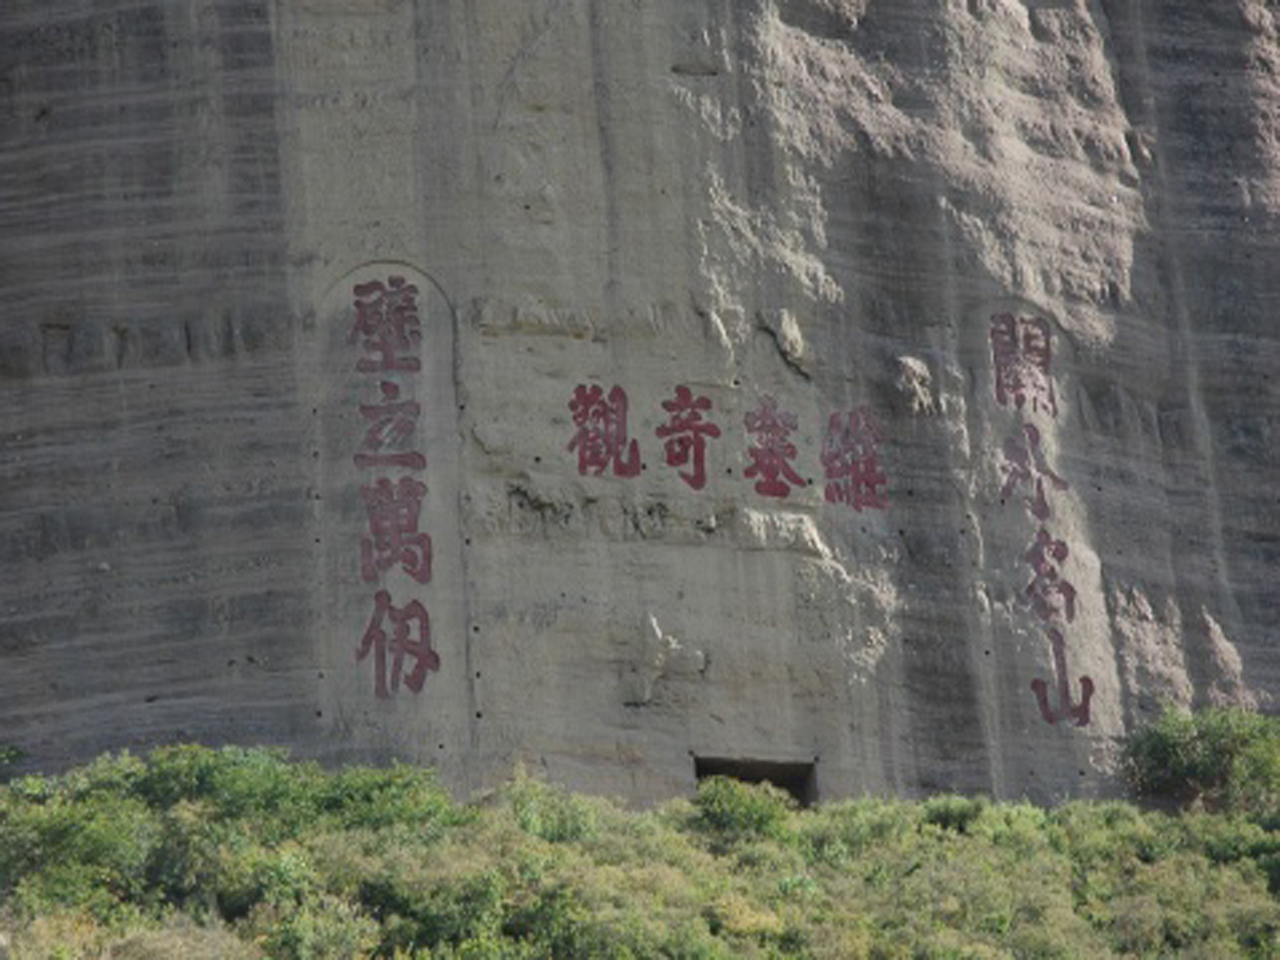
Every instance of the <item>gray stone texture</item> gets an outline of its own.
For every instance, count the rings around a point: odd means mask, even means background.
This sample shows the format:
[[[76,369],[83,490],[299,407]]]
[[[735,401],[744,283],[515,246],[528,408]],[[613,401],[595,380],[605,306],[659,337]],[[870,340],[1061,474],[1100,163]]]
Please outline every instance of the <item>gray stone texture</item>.
[[[443,0],[279,1],[6,0],[0,7],[0,738],[27,751],[29,768],[56,769],[108,748],[184,740],[283,744],[306,756],[433,762],[460,793],[493,784],[520,762],[570,785],[646,802],[692,789],[695,757],[815,764],[818,796],[952,789],[1042,799],[1113,793],[1117,740],[1165,700],[1269,707],[1280,682],[1280,492],[1280,9],[1265,0]],[[407,560],[364,576],[368,490],[379,476],[420,478],[433,574],[416,584]],[[417,287],[420,371],[360,372],[354,286],[398,276]],[[373,653],[357,658],[379,590],[427,609],[438,670],[378,697]],[[830,414],[869,410],[877,424],[885,506],[829,503],[822,458]],[[570,402],[578,385],[625,389],[639,471],[581,471]],[[785,499],[756,491],[746,419],[768,396],[794,417],[797,480]],[[991,336],[1006,315],[1051,337],[1051,369],[1021,409],[1001,388]],[[704,487],[694,490],[664,458],[664,407],[680,384],[710,401]],[[369,406],[392,391],[421,412],[403,446],[426,456],[422,470],[360,467]],[[1076,591],[1042,619],[1027,593],[1038,529],[1067,550],[1050,565]],[[1032,681],[1059,704],[1052,628],[1060,634],[1073,698],[1092,682],[1088,725],[1042,717]],[[1047,478],[1042,506],[1028,484],[1006,484],[1018,444]]]

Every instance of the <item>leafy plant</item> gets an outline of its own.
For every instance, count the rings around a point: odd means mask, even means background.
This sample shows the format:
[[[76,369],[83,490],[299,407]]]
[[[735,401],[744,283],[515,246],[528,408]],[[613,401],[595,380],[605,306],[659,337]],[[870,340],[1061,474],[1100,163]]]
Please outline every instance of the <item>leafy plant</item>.
[[[694,803],[698,814],[697,823],[705,829],[730,842],[763,837],[778,837],[782,835],[788,817],[795,805],[794,799],[784,791],[768,783],[748,784],[727,777],[713,776],[700,781]]]
[[[1218,811],[1234,811],[1261,817],[1276,826],[1280,813],[1280,720],[1239,709],[1210,709],[1192,714],[1167,705],[1156,722],[1136,731],[1125,743],[1124,758],[1126,777],[1136,796]]]
[[[924,820],[941,828],[961,833],[967,833],[971,825],[975,823],[987,807],[986,797],[967,797],[949,794],[930,798],[923,803]]]
[[[521,828],[532,835],[551,842],[580,841],[595,834],[597,814],[587,799],[550,786],[535,780],[520,768],[506,792],[517,822]]]
[[[25,751],[15,745],[9,744],[0,744],[0,769],[6,766],[18,763],[26,757]]]
[[[520,775],[473,807],[456,805],[425,770],[403,765],[329,772],[272,751],[182,746],[139,757],[118,753],[54,777],[23,776],[0,788],[0,928],[10,931],[12,958],[211,957],[529,960],[546,957],[691,958],[967,958],[1264,957],[1279,955],[1280,905],[1267,887],[1280,881],[1280,837],[1264,813],[1214,812],[1212,802],[1176,816],[1120,802],[1072,802],[1052,810],[948,795],[917,803],[869,797],[802,811],[782,791],[721,778],[703,781],[695,797],[639,814]],[[1224,797],[1263,797],[1252,778],[1267,779],[1265,762],[1229,765]],[[1247,737],[1237,756],[1251,757],[1266,741]]]

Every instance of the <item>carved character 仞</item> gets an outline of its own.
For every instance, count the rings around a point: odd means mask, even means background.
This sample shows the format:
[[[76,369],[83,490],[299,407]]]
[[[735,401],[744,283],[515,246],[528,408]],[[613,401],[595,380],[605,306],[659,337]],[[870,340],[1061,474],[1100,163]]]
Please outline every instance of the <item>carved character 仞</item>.
[[[357,649],[356,662],[362,662],[372,650],[374,655],[375,691],[379,698],[388,698],[398,690],[402,679],[406,687],[414,693],[421,692],[427,673],[440,670],[439,656],[430,646],[429,616],[426,609],[417,599],[400,608],[394,607],[389,592],[380,589],[375,596],[374,613]],[[407,676],[403,676],[404,660],[407,655],[416,661],[412,670]],[[388,638],[383,621],[390,621],[393,633]],[[390,676],[387,661],[388,652],[391,656]]]

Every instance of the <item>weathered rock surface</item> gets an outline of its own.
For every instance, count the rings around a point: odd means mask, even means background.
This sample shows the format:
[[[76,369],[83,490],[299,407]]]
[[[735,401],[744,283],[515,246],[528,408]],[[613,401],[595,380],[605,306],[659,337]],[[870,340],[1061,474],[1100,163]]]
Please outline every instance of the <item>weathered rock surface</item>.
[[[573,786],[649,800],[691,788],[695,758],[814,765],[817,794],[954,789],[1046,798],[1111,791],[1116,738],[1165,700],[1267,705],[1280,683],[1280,454],[1280,9],[1267,0],[533,0],[280,0],[7,0],[0,16],[0,736],[47,769],[114,747],[181,739],[284,743],[307,755],[435,762],[461,791],[495,781],[519,760]]]

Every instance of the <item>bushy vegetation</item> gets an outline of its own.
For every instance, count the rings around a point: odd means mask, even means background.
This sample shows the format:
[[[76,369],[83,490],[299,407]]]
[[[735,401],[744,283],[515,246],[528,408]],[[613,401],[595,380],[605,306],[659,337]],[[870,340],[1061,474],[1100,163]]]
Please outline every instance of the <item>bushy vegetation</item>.
[[[0,788],[0,927],[9,931],[14,959],[91,957],[464,958],[875,958],[879,960],[1154,957],[1220,958],[1280,956],[1280,841],[1251,789],[1245,810],[1145,811],[1126,803],[1071,803],[1053,810],[948,795],[917,803],[865,798],[801,811],[782,791],[715,778],[702,782],[696,797],[641,814],[558,790],[521,775],[496,794],[468,807],[453,803],[428,771],[405,766],[327,772],[265,750],[181,746],[157,750],[145,759],[119,753],[59,777],[22,777]],[[1156,745],[1143,741],[1130,752],[1133,772]]]
[[[1132,789],[1139,797],[1168,801],[1184,806],[1249,815],[1271,826],[1280,826],[1280,719],[1240,710],[1211,709],[1193,714],[1167,706],[1156,722],[1136,732],[1126,744],[1126,771]]]

